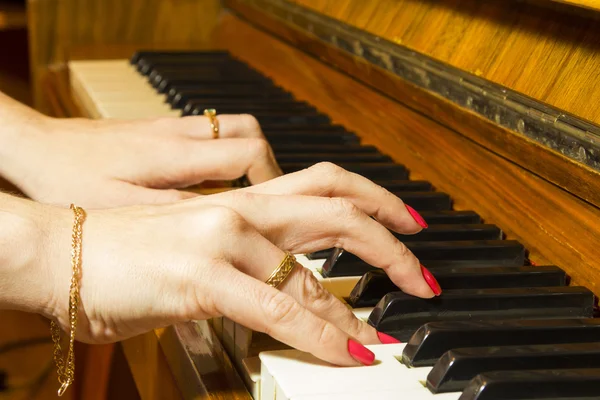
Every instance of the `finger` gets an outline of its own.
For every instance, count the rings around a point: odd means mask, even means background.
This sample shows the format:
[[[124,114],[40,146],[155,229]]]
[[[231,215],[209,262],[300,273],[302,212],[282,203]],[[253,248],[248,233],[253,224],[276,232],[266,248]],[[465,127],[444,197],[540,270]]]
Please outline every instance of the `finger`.
[[[210,121],[208,117],[200,116],[187,116],[180,118],[174,118],[168,117],[139,121],[139,127],[147,132],[154,132],[157,134],[182,135],[188,138],[197,139],[213,139],[213,132],[210,125]],[[247,114],[231,115],[222,114],[216,116],[219,126],[219,138],[264,138],[260,125],[255,117]]]
[[[374,360],[374,354],[353,339],[349,338],[347,334],[333,324],[318,317],[303,307],[290,296],[234,269],[223,269],[222,282],[227,282],[227,285],[214,285],[213,294],[221,299],[218,303],[217,312],[255,331],[266,333],[275,339],[301,351],[309,352],[320,359],[341,366],[356,366],[362,364],[370,365]]]
[[[165,173],[168,174],[167,179],[170,183],[182,186],[189,186],[200,183],[206,180],[230,180],[246,175],[252,184],[264,182],[282,175],[268,142],[262,139],[225,139],[210,141],[194,141],[190,140],[176,141],[164,145],[169,150],[163,149],[157,154],[153,152],[154,164],[167,166]]]
[[[418,260],[410,250],[393,236],[390,231],[374,220],[370,218],[347,199],[306,196],[286,196],[254,194],[240,191],[235,191],[207,197],[203,199],[207,204],[222,205],[233,209],[277,246],[295,253],[306,253],[326,248],[335,247],[342,248],[356,255],[371,265],[385,270],[390,279],[400,288],[407,293],[422,297],[431,297],[435,294],[423,275],[423,271]]]
[[[341,197],[350,201],[368,215],[373,216],[384,225],[397,232],[406,234],[417,233],[427,226],[425,221],[416,211],[407,207],[401,199],[375,183],[359,175],[345,170],[331,163],[319,163],[312,167],[298,172],[286,175],[265,183],[243,189],[248,192],[270,194],[296,194],[327,197]]]
[[[375,329],[356,317],[347,306],[325,289],[308,269],[304,268],[300,263],[296,263],[296,267],[292,271],[278,288],[293,297],[300,305],[319,317],[333,324],[361,343],[366,344],[381,344]],[[245,231],[242,238],[236,241],[235,247],[230,249],[232,257],[229,261],[243,272],[261,281],[266,281],[279,264],[285,258],[285,253],[263,236],[255,229]]]

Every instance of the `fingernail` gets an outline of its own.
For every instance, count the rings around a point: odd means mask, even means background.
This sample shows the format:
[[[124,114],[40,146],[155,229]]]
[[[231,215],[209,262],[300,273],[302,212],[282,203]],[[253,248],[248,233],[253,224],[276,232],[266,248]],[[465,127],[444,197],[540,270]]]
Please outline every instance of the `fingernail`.
[[[401,343],[400,341],[391,336],[381,332],[377,332],[378,337],[382,344],[388,344]]]
[[[422,265],[421,266],[421,270],[424,278],[436,296],[439,296],[442,292],[441,288],[439,284],[433,275]]]
[[[348,350],[351,356],[356,360],[361,363],[365,365],[371,365],[374,361],[375,357],[374,353],[369,350],[361,344],[349,338],[348,343]]]
[[[428,227],[428,225],[421,215],[413,208],[410,206],[405,204],[405,206],[411,215],[415,220],[421,227],[426,228]]]

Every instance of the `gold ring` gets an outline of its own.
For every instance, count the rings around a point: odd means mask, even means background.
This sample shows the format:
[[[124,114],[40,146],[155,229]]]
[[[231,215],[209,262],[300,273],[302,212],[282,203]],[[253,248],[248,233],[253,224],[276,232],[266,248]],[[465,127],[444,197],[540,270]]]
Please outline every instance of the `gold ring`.
[[[213,138],[215,139],[219,137],[219,123],[217,118],[216,117],[216,113],[217,115],[216,109],[205,109],[204,112],[204,116],[208,117],[210,120],[210,125],[213,132]]]
[[[278,267],[274,270],[270,276],[266,281],[267,284],[275,288],[276,288],[284,281],[294,268],[296,263],[296,258],[290,253],[286,251],[286,255]]]

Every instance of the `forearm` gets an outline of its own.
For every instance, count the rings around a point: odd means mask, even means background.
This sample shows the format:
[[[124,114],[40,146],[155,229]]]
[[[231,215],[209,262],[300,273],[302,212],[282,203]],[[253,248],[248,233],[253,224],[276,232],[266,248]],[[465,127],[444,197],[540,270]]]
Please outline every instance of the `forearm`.
[[[38,138],[44,133],[44,127],[51,119],[5,95],[0,92],[0,175],[22,190],[32,172],[37,169],[36,165],[42,161],[34,159],[31,150],[32,146],[37,146]]]
[[[52,219],[62,211],[55,208],[5,194],[0,192],[0,259],[0,308],[16,309],[50,315],[52,284],[54,280],[51,269],[47,266],[46,251],[50,237],[49,229],[52,225]]]

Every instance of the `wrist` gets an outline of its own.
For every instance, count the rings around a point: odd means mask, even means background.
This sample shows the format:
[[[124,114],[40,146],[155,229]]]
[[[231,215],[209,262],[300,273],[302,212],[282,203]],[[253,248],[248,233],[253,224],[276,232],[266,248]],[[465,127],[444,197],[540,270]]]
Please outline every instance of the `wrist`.
[[[4,112],[0,112],[0,175],[22,190],[25,183],[32,178],[31,173],[38,170],[35,164],[42,161],[39,157],[35,157],[36,152],[35,149],[40,147],[44,148],[43,142],[48,133],[49,128],[53,125],[52,119],[28,109],[23,110],[19,108],[14,114],[9,116]]]
[[[2,227],[0,231],[0,308],[7,308],[42,314],[49,317],[54,314],[53,297],[55,277],[50,258],[51,238],[50,233],[65,210],[39,204],[31,201],[2,194],[0,198],[0,223]]]

